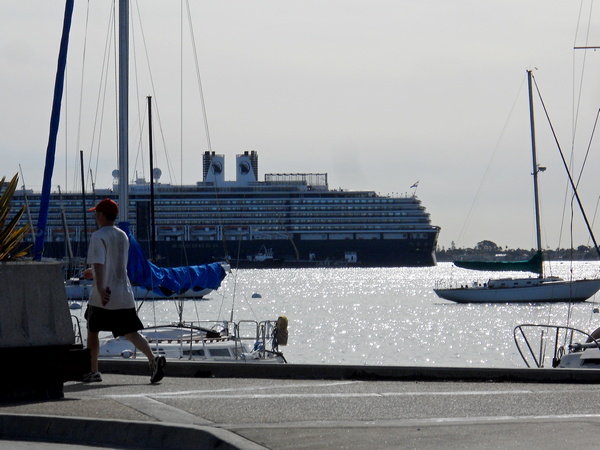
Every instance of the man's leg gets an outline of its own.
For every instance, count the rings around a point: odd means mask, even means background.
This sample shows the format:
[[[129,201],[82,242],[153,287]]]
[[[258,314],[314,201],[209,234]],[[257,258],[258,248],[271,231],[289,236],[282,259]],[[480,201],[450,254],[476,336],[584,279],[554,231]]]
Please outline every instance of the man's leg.
[[[164,368],[166,364],[165,356],[159,356],[155,357],[152,352],[149,344],[145,337],[136,332],[124,335],[128,340],[133,343],[136,348],[146,355],[150,363],[151,375],[151,383],[156,383],[163,379],[164,375]]]
[[[91,363],[91,372],[93,373],[98,372],[98,365],[99,347],[99,343],[98,332],[92,332],[88,331],[87,346],[90,351]]]
[[[153,354],[149,344],[145,337],[137,332],[133,332],[125,335],[126,338],[140,351],[146,356],[151,363],[153,363],[155,358]]]

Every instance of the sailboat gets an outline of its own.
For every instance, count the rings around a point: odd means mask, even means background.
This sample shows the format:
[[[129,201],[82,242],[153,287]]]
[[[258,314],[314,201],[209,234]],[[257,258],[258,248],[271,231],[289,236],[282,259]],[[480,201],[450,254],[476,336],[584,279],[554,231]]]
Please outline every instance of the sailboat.
[[[232,312],[230,321],[199,321],[195,323],[183,322],[182,317],[183,307],[180,305],[178,322],[146,328],[140,332],[148,339],[154,352],[170,358],[218,361],[271,362],[286,362],[278,346],[287,344],[287,318],[281,316],[275,321],[270,320],[260,321],[242,320],[234,323]],[[159,267],[147,259],[141,247],[129,230],[129,210],[128,125],[129,33],[129,0],[119,0],[118,17],[119,22],[118,69],[118,163],[119,182],[118,189],[119,217],[121,221],[118,225],[129,237],[130,244],[127,272],[131,282],[158,295],[180,295],[190,290],[217,289],[226,275],[229,265],[217,262],[202,265],[167,268]],[[114,337],[110,334],[100,336],[100,357],[130,358],[135,355],[135,349],[129,341],[122,337]],[[54,156],[53,151],[47,153],[48,195]],[[70,23],[74,0],[67,0],[64,24]],[[62,94],[62,79],[60,93],[56,90],[53,117],[58,127],[58,118],[54,114],[54,110],[60,110],[60,98]],[[66,63],[66,49],[68,41],[68,29],[65,25],[67,39],[61,42],[61,59]],[[46,218],[42,217],[38,229],[44,229]],[[37,242],[40,256],[43,242]],[[64,72],[64,67],[60,64],[59,72]],[[55,142],[48,147],[55,147]],[[266,349],[269,342],[271,347]]]
[[[460,287],[449,288],[440,286],[434,288],[435,293],[441,298],[459,303],[471,303],[554,302],[580,302],[585,301],[594,295],[600,288],[600,279],[565,280],[554,276],[545,276],[541,238],[540,212],[538,186],[538,173],[545,169],[537,164],[533,100],[532,72],[527,70],[528,82],[529,104],[531,134],[535,217],[536,225],[537,252],[529,261],[505,262],[455,262],[455,265],[465,268],[478,270],[527,271],[536,273],[539,277],[490,279],[485,283],[464,284]]]

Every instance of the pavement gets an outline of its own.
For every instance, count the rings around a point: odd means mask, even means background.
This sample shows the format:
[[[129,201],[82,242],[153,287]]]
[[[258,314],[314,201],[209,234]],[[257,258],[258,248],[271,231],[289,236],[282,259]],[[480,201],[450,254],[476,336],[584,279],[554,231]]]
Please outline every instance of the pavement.
[[[596,448],[600,423],[600,371],[579,369],[504,369],[299,365],[264,366],[245,364],[168,363],[165,380],[155,385],[150,384],[144,361],[121,361],[102,364],[103,382],[87,384],[76,382],[64,383],[64,399],[0,404],[0,448],[114,448],[211,449],[324,449],[393,448],[506,449],[527,445],[530,449],[563,447]]]

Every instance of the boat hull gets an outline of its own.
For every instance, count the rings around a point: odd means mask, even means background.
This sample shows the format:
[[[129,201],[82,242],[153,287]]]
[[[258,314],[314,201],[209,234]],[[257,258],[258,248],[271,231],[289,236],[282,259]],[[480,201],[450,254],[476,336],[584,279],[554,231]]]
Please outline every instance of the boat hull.
[[[441,298],[458,303],[531,303],[554,302],[583,302],[593,296],[600,288],[600,280],[579,280],[574,282],[561,281],[545,283],[533,286],[505,287],[491,288],[487,285],[483,286],[442,289],[434,289],[435,293]]]
[[[240,321],[234,328],[236,335],[232,336],[204,328],[190,328],[189,326],[167,325],[146,328],[140,332],[147,340],[153,352],[164,356],[169,360],[207,361],[214,362],[233,362],[263,364],[277,364],[286,362],[283,354],[277,351],[268,351],[265,347],[264,342],[273,344],[273,324],[269,321],[258,323],[251,321]],[[111,333],[105,333],[100,336],[99,358],[106,359],[144,357],[126,337],[113,337]],[[261,338],[258,330],[264,330],[265,334]],[[240,334],[243,330],[252,332],[248,334]]]
[[[280,268],[362,267],[427,267],[437,265],[434,251],[437,235],[432,234],[428,240],[394,239],[294,240],[294,245],[288,240],[204,241],[156,241],[156,250],[159,256],[158,265],[165,267],[200,264],[225,260],[225,250],[230,257],[231,268],[267,269]],[[64,258],[64,243],[56,242],[45,243],[45,256],[53,258]],[[251,260],[248,256],[255,255],[262,246],[272,249],[274,256],[273,260],[257,261]],[[347,259],[347,252],[355,253],[357,258],[353,261]],[[85,244],[79,242],[80,254],[86,254]],[[149,243],[139,242],[144,251],[149,251]],[[295,253],[294,246],[298,250],[299,258]]]
[[[157,300],[180,299],[200,299],[214,291],[208,288],[197,291],[189,290],[181,294],[174,294],[169,296],[157,294],[140,286],[132,286],[133,295],[136,300]],[[83,280],[68,280],[65,284],[67,299],[71,301],[88,301],[92,285],[91,281]]]

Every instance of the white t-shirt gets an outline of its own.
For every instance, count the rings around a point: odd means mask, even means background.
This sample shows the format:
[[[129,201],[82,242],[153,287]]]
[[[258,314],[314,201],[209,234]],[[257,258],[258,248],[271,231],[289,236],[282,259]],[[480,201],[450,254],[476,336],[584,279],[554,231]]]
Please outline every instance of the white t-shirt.
[[[111,291],[110,300],[104,308],[109,309],[126,309],[135,307],[134,295],[127,274],[127,267],[129,243],[127,236],[123,231],[114,226],[104,226],[92,234],[88,252],[88,264],[104,264],[104,281]],[[90,295],[88,305],[103,307],[100,294],[96,286],[96,277],[94,273],[94,283]]]

